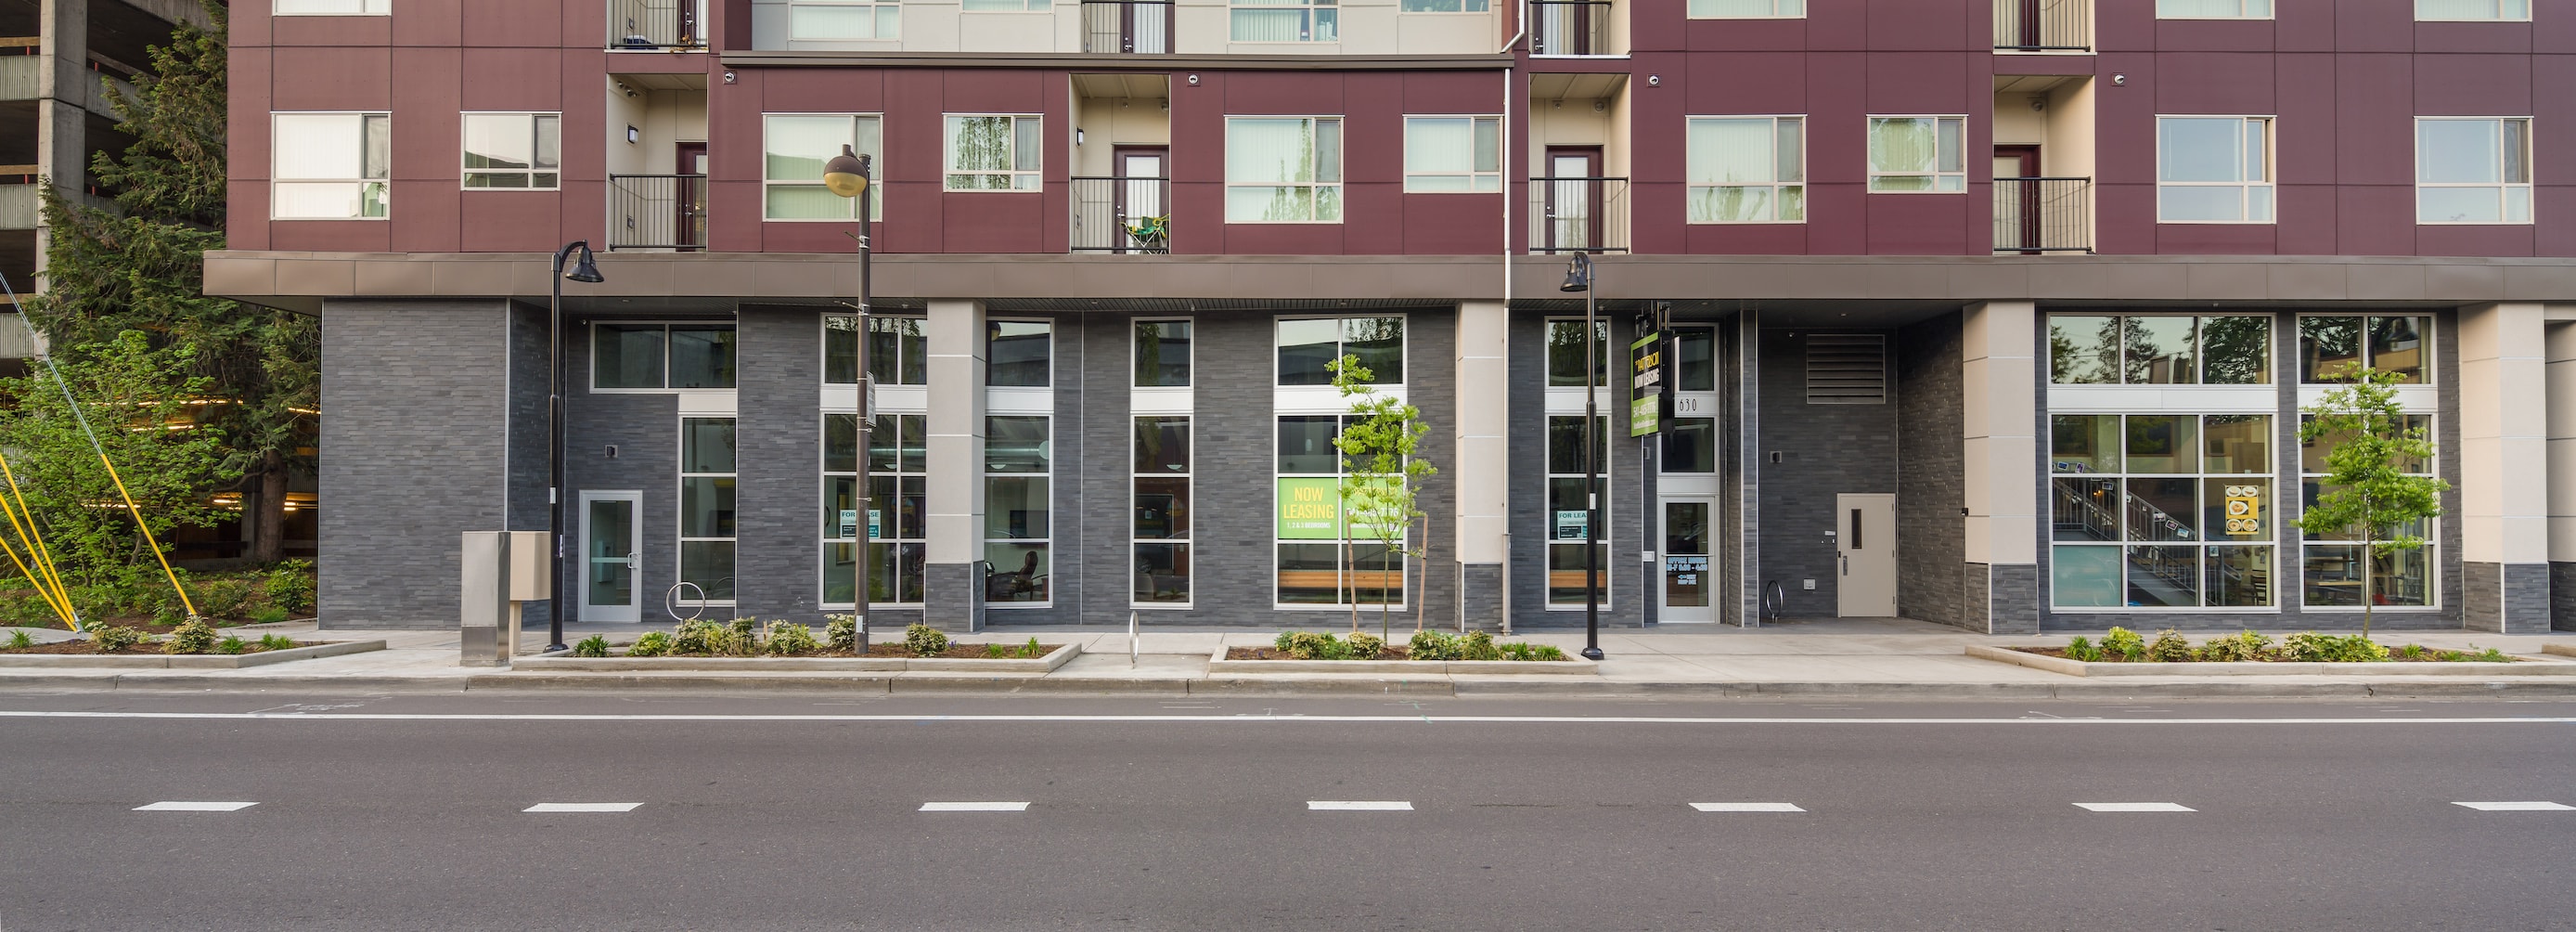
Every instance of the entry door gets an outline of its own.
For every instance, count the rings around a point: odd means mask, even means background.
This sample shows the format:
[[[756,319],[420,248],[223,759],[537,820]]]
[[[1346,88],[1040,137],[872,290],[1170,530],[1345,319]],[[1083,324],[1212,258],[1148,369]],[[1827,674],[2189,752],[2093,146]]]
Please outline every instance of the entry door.
[[[640,622],[639,577],[641,536],[640,517],[641,491],[583,491],[580,497],[581,530],[580,597],[579,621],[590,622]]]
[[[1138,218],[1168,215],[1165,200],[1167,150],[1161,148],[1121,147],[1114,150],[1114,220],[1118,224],[1117,243],[1119,252],[1164,252],[1168,244],[1145,244],[1135,241],[1128,231]]]
[[[676,180],[677,237],[674,242],[681,251],[696,251],[706,246],[705,229],[708,159],[706,142],[677,142],[675,156],[676,174],[684,176]]]
[[[1892,494],[1842,494],[1837,496],[1838,615],[1842,617],[1893,617],[1897,615],[1896,540]]]
[[[1601,241],[1601,150],[1589,147],[1550,147],[1547,152],[1548,168],[1546,187],[1546,242],[1541,244],[1547,253],[1596,250]]]
[[[2041,239],[2039,182],[2008,180],[2040,178],[2039,149],[2035,145],[1996,146],[1993,161],[1995,185],[1994,247],[1997,251],[2034,250],[2044,245]]]
[[[1712,623],[1716,622],[1715,594],[1717,590],[1711,548],[1717,511],[1711,498],[1667,498],[1662,501],[1663,566],[1660,621],[1666,623]]]

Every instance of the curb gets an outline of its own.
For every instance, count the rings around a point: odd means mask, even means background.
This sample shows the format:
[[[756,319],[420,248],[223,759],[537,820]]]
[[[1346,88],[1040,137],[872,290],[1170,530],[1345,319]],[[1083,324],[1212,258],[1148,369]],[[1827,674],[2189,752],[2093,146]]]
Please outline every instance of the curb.
[[[2241,678],[2314,675],[2364,677],[2379,679],[2414,677],[2576,677],[2576,664],[2526,659],[2517,662],[2433,661],[2393,661],[2380,663],[2267,662],[2217,662],[2149,663],[2087,662],[2030,653],[2010,647],[1968,645],[1964,651],[1970,657],[2070,676],[2094,678],[2191,676]]]
[[[0,656],[0,668],[52,670],[65,669],[112,669],[131,670],[154,669],[238,669],[382,650],[387,648],[384,640],[366,640],[325,643],[293,648],[235,655],[206,654],[156,655],[48,655],[37,654]]]

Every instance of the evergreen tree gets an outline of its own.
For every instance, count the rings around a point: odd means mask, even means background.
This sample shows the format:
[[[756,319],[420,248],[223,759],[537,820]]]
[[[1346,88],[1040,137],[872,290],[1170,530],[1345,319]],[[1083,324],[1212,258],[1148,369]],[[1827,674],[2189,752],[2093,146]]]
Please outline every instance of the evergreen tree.
[[[210,26],[180,25],[168,45],[152,47],[150,72],[136,76],[131,94],[110,84],[107,93],[122,130],[136,139],[124,152],[94,156],[91,171],[101,188],[114,192],[116,210],[96,209],[46,185],[44,212],[52,233],[47,254],[47,292],[30,306],[27,317],[60,358],[77,363],[132,330],[147,335],[149,350],[177,359],[183,381],[160,387],[170,393],[201,385],[196,424],[222,444],[222,466],[194,479],[202,496],[231,489],[242,492],[253,557],[265,563],[280,557],[289,476],[312,465],[308,450],[318,401],[318,325],[305,316],[203,295],[203,252],[225,246],[226,9],[212,0],[200,0]],[[141,366],[126,371],[151,372],[164,367]]]

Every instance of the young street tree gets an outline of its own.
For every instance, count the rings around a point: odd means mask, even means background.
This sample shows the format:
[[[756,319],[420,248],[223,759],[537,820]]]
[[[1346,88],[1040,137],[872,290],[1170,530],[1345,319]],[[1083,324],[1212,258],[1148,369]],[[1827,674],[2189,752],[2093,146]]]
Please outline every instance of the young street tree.
[[[146,351],[163,355],[187,381],[166,389],[195,391],[196,428],[219,440],[222,468],[191,477],[202,497],[229,490],[243,492],[243,519],[251,533],[250,557],[267,563],[281,556],[288,481],[293,472],[310,468],[310,429],[318,407],[318,326],[308,317],[203,295],[203,251],[223,248],[226,211],[226,7],[209,0],[199,0],[211,26],[180,25],[166,46],[154,46],[150,72],[136,76],[131,94],[110,84],[107,97],[134,143],[121,154],[99,153],[89,169],[100,188],[114,192],[116,210],[105,210],[74,200],[47,184],[43,209],[51,232],[46,268],[47,292],[28,308],[28,320],[45,336],[58,359],[77,364],[94,351],[125,351],[119,336],[131,330],[148,336]],[[149,365],[127,371],[150,372],[173,366]]]
[[[1424,515],[1418,500],[1424,484],[1438,469],[1416,453],[1419,442],[1428,432],[1417,408],[1394,397],[1377,393],[1369,384],[1375,375],[1353,355],[1346,355],[1328,364],[1336,388],[1349,404],[1350,418],[1334,439],[1346,477],[1340,486],[1344,509],[1344,537],[1346,542],[1363,533],[1380,545],[1378,591],[1381,610],[1381,637],[1387,636],[1392,602],[1391,580],[1401,578],[1403,567],[1388,568],[1388,561],[1424,557],[1424,542],[1407,543],[1407,529]],[[1357,630],[1357,586],[1353,587],[1353,630]]]
[[[2405,380],[2402,374],[2362,368],[2351,371],[2351,383],[2335,389],[2305,411],[2309,416],[2298,432],[2303,444],[2331,443],[2320,484],[2327,490],[2297,518],[2302,532],[2322,535],[2355,534],[2363,541],[2365,567],[2375,567],[2379,560],[2422,547],[2424,539],[2413,532],[2418,522],[2441,514],[2440,495],[2451,487],[2441,479],[2407,473],[2411,465],[2428,461],[2434,450],[2422,427],[2410,427],[2394,387]],[[2364,569],[2363,636],[2368,636],[2376,599],[2374,569]]]

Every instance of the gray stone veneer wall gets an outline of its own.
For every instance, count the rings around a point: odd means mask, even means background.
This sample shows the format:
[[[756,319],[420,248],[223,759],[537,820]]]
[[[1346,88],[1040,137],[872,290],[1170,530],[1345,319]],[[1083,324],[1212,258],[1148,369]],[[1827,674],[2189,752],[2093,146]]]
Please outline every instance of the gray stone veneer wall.
[[[1765,328],[1761,333],[1760,407],[1763,425],[1759,450],[1764,469],[1759,489],[1762,517],[1759,533],[1760,573],[1765,581],[1777,580],[1786,592],[1784,619],[1831,618],[1838,614],[1838,574],[1835,509],[1839,493],[1899,493],[1897,423],[1900,397],[1876,405],[1813,405],[1805,399],[1806,329]],[[1899,554],[1917,545],[1900,531]],[[1780,463],[1768,461],[1774,451],[1784,454]],[[1802,588],[1808,578],[1817,582],[1813,591]],[[1891,396],[1902,387],[1890,379]]]
[[[737,608],[742,615],[821,625],[820,593],[821,483],[821,417],[816,406],[821,380],[821,319],[826,308],[745,305],[737,312],[737,515],[738,537],[736,560]]]
[[[1508,368],[1510,389],[1508,442],[1513,468],[1508,483],[1512,617],[1514,627],[1584,627],[1586,620],[1582,602],[1552,609],[1547,602],[1546,548],[1552,526],[1547,490],[1545,319],[1567,314],[1516,310],[1510,319]],[[1626,435],[1624,409],[1613,403],[1598,411],[1609,427],[1603,497],[1606,509],[1605,602],[1599,614],[1602,627],[1640,627],[1646,617],[1640,574],[1655,568],[1638,560],[1646,531],[1641,444]],[[1609,325],[1613,374],[1619,372],[1636,314],[1625,310],[1597,312]]]
[[[2576,562],[2559,561],[2548,564],[2551,577],[2551,631],[2576,631]]]
[[[592,390],[592,319],[574,318],[565,327],[566,354],[565,514],[568,554],[574,586],[583,586],[587,568],[580,535],[583,521],[581,495],[584,491],[640,491],[641,560],[634,580],[643,622],[669,624],[665,598],[677,577],[679,407],[676,394],[665,392],[597,392]],[[711,605],[703,617],[730,618],[733,610]],[[612,323],[637,319],[632,317],[604,317]]]
[[[1985,612],[1969,610],[1964,538],[1965,468],[1963,389],[1963,314],[1954,312],[1900,329],[1892,340],[1898,417],[1897,512],[1899,542],[1898,612],[1904,617],[1984,631]],[[1984,602],[1984,579],[1977,579],[1977,602]]]
[[[521,304],[511,307],[508,378],[508,470],[507,523],[510,530],[548,530],[550,525],[548,397],[550,356],[547,308]],[[546,600],[525,605],[521,624],[530,628],[550,625],[552,608],[561,600]]]

